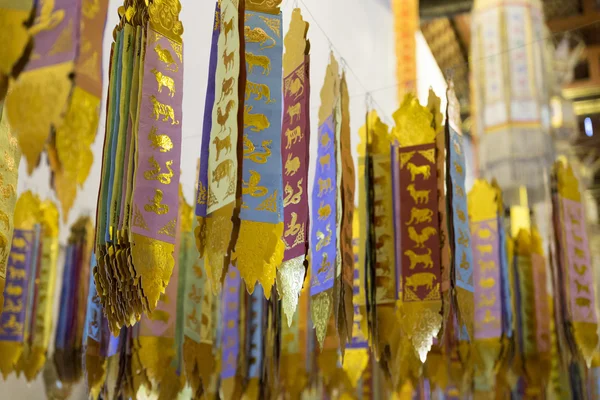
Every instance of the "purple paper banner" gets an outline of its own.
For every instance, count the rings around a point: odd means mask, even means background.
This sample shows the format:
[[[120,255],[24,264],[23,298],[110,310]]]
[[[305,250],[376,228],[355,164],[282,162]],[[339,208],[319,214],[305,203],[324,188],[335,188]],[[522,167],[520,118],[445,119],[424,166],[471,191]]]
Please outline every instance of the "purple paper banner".
[[[5,301],[3,313],[0,316],[0,341],[17,342],[22,342],[24,338],[24,332],[26,313],[28,306],[27,302],[28,294],[28,283],[30,279],[30,268],[34,236],[34,232],[30,230],[14,229],[11,251],[8,261],[6,284],[4,292]]]
[[[205,102],[204,116],[201,147],[200,154],[200,164],[197,193],[196,202],[196,216],[204,218],[207,214],[208,175],[209,154],[210,142],[210,134],[212,127],[212,121],[213,105],[215,101],[216,75],[216,71],[218,56],[218,41],[220,33],[220,23],[221,17],[220,2],[216,2],[215,17],[213,28],[209,64],[209,72]]]
[[[482,339],[499,338],[502,333],[502,305],[500,259],[498,221],[495,219],[471,223],[474,270],[475,302],[475,339]]]
[[[30,60],[25,69],[27,71],[58,64],[64,62],[75,61],[77,41],[79,37],[80,27],[81,0],[53,0],[37,5],[36,15],[33,26],[28,31],[35,36],[34,47]]]
[[[337,243],[336,224],[336,166],[334,122],[334,117],[330,116],[319,128],[317,162],[312,198],[312,218],[313,224],[311,232],[312,268],[312,279],[310,292],[311,296],[333,288],[335,273]]]
[[[230,266],[225,280],[223,292],[223,319],[222,336],[223,340],[222,345],[222,359],[221,379],[233,378],[236,374],[240,343],[239,340],[239,320],[240,298],[241,278],[238,270],[234,266]]]
[[[310,228],[308,196],[308,170],[309,166],[310,120],[309,102],[310,98],[309,65],[306,61],[284,80],[284,88],[291,88],[296,81],[302,85],[303,90],[296,93],[292,90],[284,90],[284,112],[282,131],[285,136],[281,144],[281,150],[283,167],[284,201],[283,199],[285,228],[284,235],[284,240],[286,248],[284,255],[284,262],[306,254],[308,243],[308,233]],[[300,140],[293,140],[293,135],[289,132],[301,132]]]
[[[134,203],[132,231],[137,234],[175,245],[175,240],[178,215],[181,141],[183,74],[182,47],[151,29],[148,33],[138,136],[138,162],[136,168],[136,183],[133,202]]]

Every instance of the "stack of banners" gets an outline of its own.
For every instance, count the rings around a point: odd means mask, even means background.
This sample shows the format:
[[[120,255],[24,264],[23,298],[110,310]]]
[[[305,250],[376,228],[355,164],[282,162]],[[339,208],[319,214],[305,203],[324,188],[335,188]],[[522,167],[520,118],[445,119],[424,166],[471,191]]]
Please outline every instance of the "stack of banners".
[[[282,61],[283,35],[282,17],[279,7],[281,0],[257,2],[253,0],[246,0],[244,19],[245,75],[246,94],[243,110],[243,154],[241,160],[241,204],[239,233],[233,256],[234,262],[246,284],[247,289],[251,294],[257,281],[261,284],[265,296],[269,299],[276,276],[276,269],[280,266],[284,256],[285,247],[282,239],[284,235],[284,225],[281,147],[282,141]],[[302,132],[298,129],[297,133],[289,133],[286,146],[302,140]]]
[[[80,217],[72,227],[68,244],[66,248],[59,307],[54,347],[54,361],[59,380],[65,385],[69,385],[79,381],[82,376],[83,341],[86,317],[90,270],[89,265],[93,247],[93,225],[89,217]]]
[[[572,166],[562,160],[555,164],[553,174],[553,187],[557,189],[553,195],[553,210],[556,253],[555,260],[557,270],[556,274],[555,301],[556,314],[561,314],[566,326],[565,339],[571,357],[566,357],[570,369],[571,380],[577,380],[574,376],[577,369],[582,367],[585,362],[589,366],[595,358],[599,341],[598,332],[597,296],[594,283],[595,275],[590,253],[582,193],[578,180],[573,171]]]
[[[5,107],[0,102],[0,147],[4,150],[0,155],[0,190],[2,202],[0,200],[0,220],[3,222],[0,225],[0,316],[2,315],[4,304],[4,292],[6,281],[7,266],[10,253],[14,226],[13,221],[17,196],[16,190],[18,178],[18,167],[20,162],[21,154],[17,139],[11,130],[6,115]]]
[[[244,1],[222,0],[217,3],[213,30],[202,139],[196,211],[198,222],[196,233],[198,250],[214,292],[219,292],[231,260],[232,250],[238,235],[241,203],[241,176],[242,162],[242,122],[244,118],[243,98],[245,90],[245,70],[242,35],[244,15]],[[257,70],[262,69],[266,77],[269,71],[268,58],[261,58],[264,67],[253,63]]]
[[[115,335],[123,325],[132,326],[145,313],[151,314],[170,280],[177,256],[175,250],[179,210],[179,191],[181,140],[183,65],[182,23],[178,20],[181,6],[176,0],[150,2],[137,0],[134,4],[129,1],[120,10],[121,21],[115,30],[111,54],[106,127],[101,179],[96,218],[96,255],[98,264],[94,271],[96,287],[111,330]]]
[[[436,337],[442,327],[442,301],[441,292],[442,268],[439,205],[444,203],[438,199],[440,184],[438,177],[444,171],[438,171],[438,156],[436,148],[436,138],[440,136],[441,116],[439,112],[439,100],[430,99],[430,108],[421,106],[412,94],[407,94],[400,108],[394,115],[396,125],[393,134],[398,143],[400,212],[397,224],[401,251],[401,267],[398,273],[399,289],[398,309],[397,313],[402,329],[401,346],[404,360],[408,361],[409,369],[407,377],[414,377],[420,363],[424,363]]]
[[[11,84],[6,99],[7,114],[12,127],[17,134],[22,151],[27,161],[29,175],[39,163],[41,154],[46,148],[53,177],[53,186],[62,205],[63,217],[65,221],[76,196],[78,187],[86,181],[93,163],[93,155],[90,148],[95,139],[98,123],[102,90],[102,41],[109,0],[87,1],[75,0],[35,1],[35,16],[30,18],[31,1],[9,3],[24,3],[21,10],[11,10],[14,20],[5,22],[9,24],[19,21],[30,28],[24,32],[16,26],[14,32],[16,41],[8,40],[5,45],[9,50],[6,61],[14,64],[14,57],[22,54],[24,45],[32,38],[34,45],[30,45],[18,65],[23,65],[22,72]]]
[[[390,218],[395,212],[393,175],[392,161],[392,139],[388,126],[381,121],[375,111],[371,111],[366,118],[366,124],[360,131],[362,142],[357,149],[362,158],[359,162],[359,214],[360,226],[363,230],[358,237],[367,238],[360,241],[365,244],[359,250],[359,258],[365,267],[365,273],[361,280],[365,286],[366,300],[360,304],[367,317],[372,346],[375,355],[381,362],[383,368],[389,372],[396,360],[398,348],[399,327],[395,315],[395,307],[397,288],[396,282],[397,268],[396,238],[394,218]]]
[[[283,183],[285,195],[283,199],[284,223],[284,239],[285,249],[283,262],[277,271],[277,285],[282,301],[282,306],[290,329],[294,322],[296,309],[305,278],[307,265],[308,243],[310,224],[308,198],[308,180],[310,132],[310,64],[309,53],[310,47],[307,37],[309,24],[303,20],[300,9],[294,9],[288,31],[284,40],[285,48],[283,59],[284,80],[283,119],[281,149],[281,158],[284,166]]]
[[[455,356],[463,371],[454,377],[454,383],[457,387],[464,386],[470,387],[469,377],[472,371],[471,365],[470,343],[474,336],[474,298],[473,257],[471,247],[471,233],[465,182],[466,167],[460,113],[460,105],[453,90],[453,84],[449,85],[446,117],[445,142],[446,158],[446,204],[442,205],[440,212],[448,210],[447,222],[441,222],[440,226],[443,232],[447,226],[448,235],[444,235],[444,245],[449,247],[453,255],[452,264],[448,271],[443,271],[443,278],[450,279],[454,296],[452,303],[444,295],[444,311],[445,321],[452,324],[455,320],[460,323],[454,324],[453,329],[445,330],[447,338],[455,343],[450,348],[458,346]],[[446,268],[444,257],[450,255],[443,248],[442,264]],[[449,288],[442,283],[442,292],[447,293]],[[444,159],[443,152],[438,151],[438,157]],[[455,305],[453,312],[449,311]]]
[[[6,283],[4,294],[5,300],[3,313],[0,317],[0,371],[5,377],[13,371],[24,374],[28,381],[34,380],[42,369],[46,361],[46,355],[52,328],[52,313],[58,253],[58,211],[55,204],[50,201],[40,201],[39,197],[28,191],[20,196],[16,204],[14,218],[15,228],[8,260]]]
[[[178,362],[179,349],[181,344],[177,337],[177,332],[181,328],[177,325],[178,319],[178,314],[179,262],[182,256],[187,258],[188,254],[181,253],[181,245],[185,245],[185,249],[189,251],[190,245],[189,236],[182,240],[183,231],[190,235],[192,227],[192,209],[185,201],[180,192],[180,213],[176,236],[175,255],[176,259],[173,274],[164,294],[162,294],[155,310],[148,316],[144,315],[139,322],[132,329],[132,338],[131,371],[134,397],[147,397],[155,394],[161,399],[174,399],[183,386],[184,380],[180,379],[180,370]]]

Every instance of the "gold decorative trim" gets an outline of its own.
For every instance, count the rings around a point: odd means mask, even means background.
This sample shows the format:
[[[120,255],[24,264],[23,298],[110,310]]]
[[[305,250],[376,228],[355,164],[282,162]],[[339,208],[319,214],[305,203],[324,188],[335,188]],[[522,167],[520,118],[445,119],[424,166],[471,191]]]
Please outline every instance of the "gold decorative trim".
[[[181,10],[181,3],[177,0],[153,0],[148,7],[148,12],[150,20],[150,27],[161,33],[168,38],[178,43],[182,43],[182,35],[184,30],[183,25],[179,18]]]
[[[471,190],[468,195],[468,211],[471,222],[478,222],[496,218],[498,214],[497,199],[497,193],[493,186],[489,184],[486,180],[476,180]]]
[[[301,9],[297,8],[292,12],[292,16],[288,32],[284,38],[285,52],[283,56],[283,63],[284,77],[288,76],[305,61],[305,56],[309,53],[310,47],[307,37],[309,26],[307,22],[303,20]]]
[[[339,65],[332,51],[330,55],[330,62],[326,70],[324,83],[320,93],[321,105],[319,111],[319,125],[321,125],[332,115],[339,93],[339,83],[340,79],[339,72]]]
[[[421,105],[414,94],[408,93],[405,96],[401,106],[392,116],[397,125],[392,131],[393,136],[397,139],[401,147],[407,147],[431,143],[435,143],[436,132],[433,125],[434,117],[429,109]]]

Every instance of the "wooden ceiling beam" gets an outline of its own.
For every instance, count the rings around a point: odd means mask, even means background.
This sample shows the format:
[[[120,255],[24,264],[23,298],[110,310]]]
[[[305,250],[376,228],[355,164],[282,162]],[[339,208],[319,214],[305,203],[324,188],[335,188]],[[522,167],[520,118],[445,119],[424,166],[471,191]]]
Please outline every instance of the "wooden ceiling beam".
[[[582,0],[583,13],[581,14],[562,18],[558,18],[547,21],[548,27],[553,33],[564,32],[572,30],[576,30],[584,26],[591,25],[597,22],[600,26],[600,10],[597,8],[594,0]]]

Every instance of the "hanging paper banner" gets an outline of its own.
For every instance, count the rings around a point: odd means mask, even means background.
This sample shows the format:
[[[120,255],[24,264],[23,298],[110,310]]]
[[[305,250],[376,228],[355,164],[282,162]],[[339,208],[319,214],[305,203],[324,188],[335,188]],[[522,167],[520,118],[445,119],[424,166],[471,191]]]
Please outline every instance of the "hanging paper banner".
[[[240,19],[243,15],[244,5],[239,1],[225,0],[220,2],[220,13],[221,29],[218,36],[217,51],[218,60],[216,65],[215,80],[216,87],[212,112],[207,172],[208,171],[207,213],[205,233],[205,252],[205,267],[214,291],[220,290],[223,275],[229,264],[238,229],[232,221],[232,215],[237,222],[239,206],[236,201],[241,194],[238,181],[241,167],[238,151],[241,135],[239,123],[243,110],[241,102],[242,85],[244,80],[240,73],[244,59],[241,55],[241,44]],[[212,107],[208,102],[206,107]]]
[[[242,202],[240,214],[241,221],[238,238],[235,248],[236,265],[251,294],[257,281],[263,286],[265,296],[269,299],[276,276],[276,271],[283,259],[285,248],[282,238],[284,234],[281,144],[287,140],[287,146],[302,141],[303,135],[299,128],[286,134],[286,138],[282,140],[281,130],[282,98],[282,17],[279,11],[280,0],[272,2],[266,11],[260,12],[265,6],[257,8],[254,1],[247,0],[244,27],[246,71],[246,95],[244,107],[244,116],[242,178]]]
[[[28,32],[34,36],[34,44],[30,60],[23,72],[11,86],[11,90],[6,99],[7,114],[13,128],[18,134],[19,143],[27,161],[28,173],[32,173],[39,163],[40,155],[45,146],[52,127],[60,126],[72,87],[70,75],[74,72],[77,53],[77,43],[80,35],[81,25],[78,17],[81,6],[81,0],[59,0],[36,7],[36,15],[33,25]]]
[[[282,132],[285,136],[281,142],[281,156],[284,170],[283,177],[284,196],[283,200],[284,214],[284,239],[285,251],[282,265],[277,269],[277,286],[282,299],[283,310],[287,318],[288,326],[291,326],[306,271],[308,248],[308,238],[310,230],[308,194],[308,172],[310,156],[309,150],[310,136],[310,102],[309,45],[307,40],[308,24],[303,20],[300,9],[293,10],[289,29],[284,41],[286,46],[283,59],[284,77],[284,109]],[[303,135],[295,141],[292,133],[288,139],[287,132],[299,132]]]
[[[461,324],[459,337],[461,341],[474,340],[474,330],[473,326],[474,314],[473,258],[472,254],[470,221],[467,206],[467,200],[465,182],[466,167],[460,116],[460,105],[451,86],[448,92],[447,125],[447,146],[449,157],[447,165],[450,189],[448,194],[450,207],[448,207],[451,220],[452,231],[451,235],[454,258],[454,271],[453,282],[456,292],[456,303],[458,307],[458,314]]]
[[[350,125],[349,96],[345,72],[343,72],[340,84],[340,100],[341,116],[338,165],[338,174],[340,182],[337,211],[337,226],[339,230],[338,251],[336,259],[340,261],[340,272],[341,276],[338,280],[340,289],[339,300],[337,330],[340,336],[341,345],[343,354],[346,342],[352,340],[354,311],[353,302],[354,272],[355,266],[354,259],[353,232],[354,216],[355,178],[354,163],[352,157],[352,151]]]
[[[67,219],[69,211],[73,205],[77,191],[77,186],[82,186],[89,174],[94,159],[91,147],[95,140],[98,125],[102,92],[102,69],[103,37],[108,7],[108,0],[100,0],[92,4],[86,1],[81,1],[80,20],[80,35],[77,41],[77,55],[74,67],[75,76],[74,87],[67,106],[63,123],[57,129],[52,145],[57,157],[49,157],[56,162],[51,162],[53,173],[53,186],[62,205],[63,222]]]
[[[230,266],[229,270],[225,279],[223,294],[223,313],[222,324],[221,363],[220,377],[222,381],[223,390],[226,398],[232,398],[231,396],[239,390],[237,383],[238,360],[240,356],[240,309],[241,277],[236,267]]]
[[[2,315],[4,302],[4,291],[5,287],[7,266],[10,253],[14,226],[13,221],[17,196],[16,189],[18,177],[18,167],[20,162],[21,154],[17,139],[13,134],[8,123],[5,109],[2,104],[0,112],[0,145],[5,151],[0,154],[0,177],[2,184],[0,188],[4,193],[2,202],[0,202],[0,219],[5,222],[0,226],[0,316]]]
[[[17,364],[25,349],[25,343],[29,329],[27,324],[31,308],[29,287],[35,280],[35,267],[34,260],[37,255],[36,250],[36,228],[38,221],[40,202],[38,197],[28,191],[20,195],[15,207],[14,222],[14,231],[8,261],[6,284],[4,291],[4,309],[0,317],[0,371],[5,378],[16,369]]]
[[[584,207],[578,181],[570,165],[558,162],[555,166],[558,188],[558,199],[555,208],[555,213],[560,216],[558,231],[558,242],[557,246],[560,250],[560,261],[565,281],[559,283],[564,286],[567,301],[568,319],[573,325],[575,343],[580,353],[586,361],[590,362],[599,341],[597,330],[598,319],[596,308],[596,294],[594,282],[594,273],[592,265],[586,228]]]
[[[441,280],[439,231],[435,140],[436,134],[432,127],[433,116],[429,110],[419,105],[418,101],[413,95],[407,95],[399,110],[394,115],[397,124],[393,134],[399,142],[401,200],[402,276],[403,280],[402,291],[403,312],[406,316],[405,331],[421,361],[424,362],[433,342],[441,327],[442,319],[440,312],[442,305],[440,287]]]
[[[395,36],[397,80],[398,84],[398,101],[402,102],[406,93],[415,92],[417,88],[416,82],[417,78],[416,43],[416,34],[419,29],[419,2],[416,0],[394,0],[392,4],[394,14]]]
[[[500,255],[505,249],[501,249],[499,237],[498,194],[494,188],[485,181],[477,180],[468,196],[468,205],[471,230],[474,272],[473,273],[475,302],[474,339],[476,355],[478,360],[475,364],[475,390],[479,392],[491,392],[495,386],[494,367],[498,358],[501,344],[502,326],[501,262]]]
[[[337,247],[336,224],[337,207],[336,178],[336,145],[335,140],[336,124],[334,113],[339,93],[337,89],[339,85],[338,63],[332,53],[326,73],[325,81],[321,93],[321,104],[319,114],[319,121],[317,163],[312,199],[313,206],[312,210],[311,243],[312,250],[311,261],[312,266],[311,297],[311,312],[313,325],[316,329],[317,337],[321,348],[325,339],[328,324],[334,304],[333,289],[336,272],[336,251]]]

